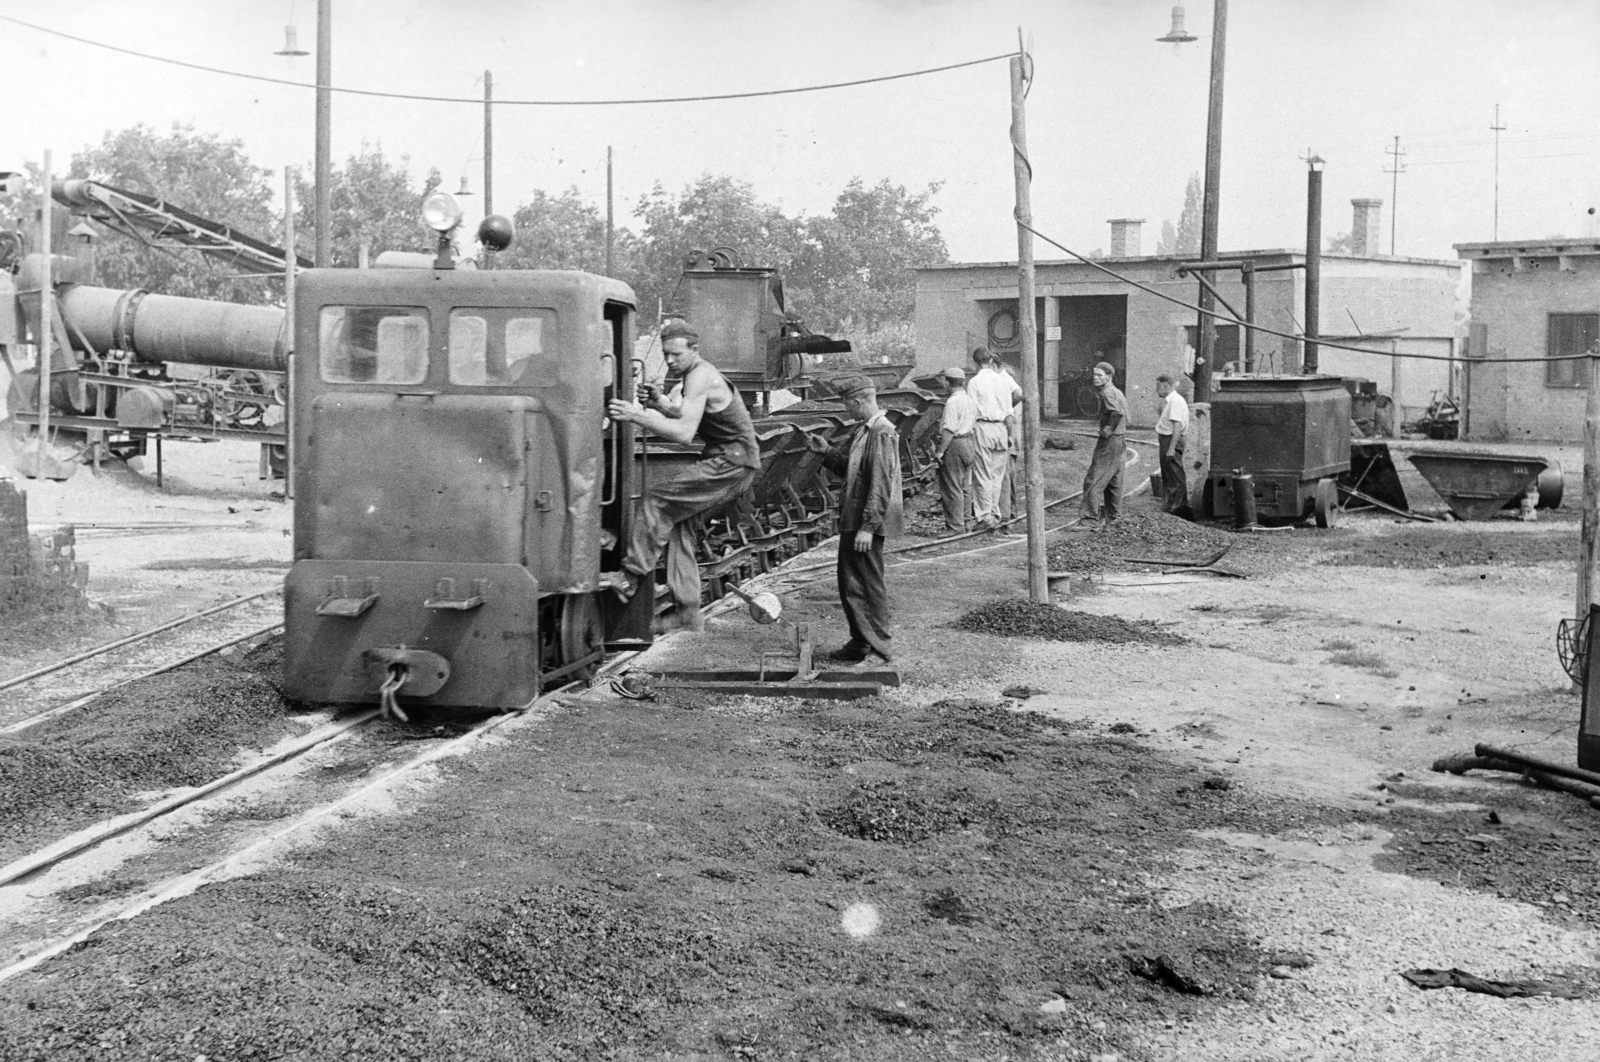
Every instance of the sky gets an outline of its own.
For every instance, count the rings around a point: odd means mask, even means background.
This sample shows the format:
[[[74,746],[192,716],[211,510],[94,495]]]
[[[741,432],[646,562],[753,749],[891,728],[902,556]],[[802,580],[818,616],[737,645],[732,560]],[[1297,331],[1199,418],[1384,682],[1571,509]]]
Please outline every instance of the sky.
[[[1145,218],[1144,251],[1152,254],[1163,220],[1178,220],[1187,176],[1203,169],[1213,4],[1186,4],[1191,45],[1158,44],[1171,23],[1166,0],[528,0],[331,0],[334,86],[481,100],[483,71],[492,71],[496,99],[590,100],[750,92],[877,77],[1003,54],[1030,37],[1036,78],[1025,106],[1035,228],[1082,253],[1109,246],[1108,218]],[[1232,0],[1226,34],[1219,243],[1223,250],[1304,247],[1306,153],[1326,159],[1324,235],[1348,231],[1352,197],[1384,199],[1384,246],[1402,255],[1454,259],[1453,244],[1495,236],[1494,107],[1500,105],[1499,238],[1600,237],[1600,52],[1600,4],[1589,0]],[[733,175],[790,214],[825,214],[849,179],[899,183],[915,191],[937,183],[938,221],[954,261],[1013,261],[1017,254],[1007,61],[859,87],[731,101],[630,106],[496,106],[494,113],[494,206],[507,214],[539,188],[555,194],[571,186],[604,209],[606,147],[614,149],[618,224],[656,183],[676,193],[704,173]],[[243,80],[122,54],[0,21],[0,64],[12,86],[0,115],[0,171],[54,153],[57,168],[110,132],[143,123],[164,132],[177,123],[240,142],[257,166],[312,168],[315,96],[310,88]],[[150,55],[311,85],[315,59],[277,57],[292,21],[302,48],[315,51],[316,0],[0,0],[0,15]],[[336,163],[369,143],[408,161],[415,176],[438,167],[448,189],[482,187],[482,104],[418,102],[334,94],[331,132]],[[1386,174],[1397,135],[1405,172]]]

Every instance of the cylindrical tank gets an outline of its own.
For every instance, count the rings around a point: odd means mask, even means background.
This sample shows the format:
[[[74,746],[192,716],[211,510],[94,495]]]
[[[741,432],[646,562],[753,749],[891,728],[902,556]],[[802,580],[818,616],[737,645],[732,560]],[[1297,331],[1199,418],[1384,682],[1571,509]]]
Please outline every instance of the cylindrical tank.
[[[73,346],[86,342],[97,352],[120,350],[133,352],[139,360],[153,363],[174,362],[219,367],[281,372],[286,369],[285,312],[279,308],[152,294],[140,289],[118,290],[70,282],[77,264],[53,255],[53,264],[65,262],[69,266],[55,286],[58,307]],[[17,290],[37,292],[42,258],[30,254],[23,262],[17,276]],[[37,335],[39,313],[37,296],[32,301],[22,300],[30,331]]]

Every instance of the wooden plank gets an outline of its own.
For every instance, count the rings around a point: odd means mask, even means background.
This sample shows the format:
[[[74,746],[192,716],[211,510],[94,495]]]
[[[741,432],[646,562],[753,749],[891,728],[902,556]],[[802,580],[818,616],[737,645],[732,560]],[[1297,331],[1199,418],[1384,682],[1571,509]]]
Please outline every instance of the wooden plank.
[[[882,685],[872,682],[796,682],[790,683],[693,681],[677,679],[665,679],[655,684],[655,689],[682,689],[725,694],[766,697],[786,697],[804,699],[835,699],[842,700],[876,696],[882,693]]]

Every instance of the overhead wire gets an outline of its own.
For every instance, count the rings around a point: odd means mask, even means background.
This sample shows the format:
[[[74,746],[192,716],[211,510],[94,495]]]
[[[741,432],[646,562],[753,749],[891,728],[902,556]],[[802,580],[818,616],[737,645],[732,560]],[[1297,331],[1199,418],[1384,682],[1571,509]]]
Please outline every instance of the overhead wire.
[[[1406,352],[1376,350],[1305,335],[1298,335],[1247,322],[1235,317],[1206,309],[1131,278],[1097,262],[1052,239],[1019,219],[1017,224],[1043,241],[1088,265],[1124,283],[1191,311],[1208,315],[1224,323],[1237,325],[1259,333],[1297,341],[1314,343],[1320,348],[1329,348],[1394,358],[1452,362],[1464,360],[1457,357]],[[1587,360],[1592,357],[1589,353],[1584,354],[1521,358],[1492,358],[1494,364],[1519,363],[1542,363]]]
[[[575,100],[547,99],[494,99],[494,106],[617,106],[706,102],[786,95],[860,86],[935,74],[1012,58],[1014,51],[991,56],[912,71],[844,81],[787,88],[675,97]],[[254,74],[175,59],[103,42],[43,26],[7,15],[0,15],[1,21],[78,43],[134,57],[214,74],[304,89],[317,89],[321,87],[314,83]],[[450,97],[352,88],[326,85],[328,91],[341,94],[423,102],[460,103],[482,106],[482,97]]]

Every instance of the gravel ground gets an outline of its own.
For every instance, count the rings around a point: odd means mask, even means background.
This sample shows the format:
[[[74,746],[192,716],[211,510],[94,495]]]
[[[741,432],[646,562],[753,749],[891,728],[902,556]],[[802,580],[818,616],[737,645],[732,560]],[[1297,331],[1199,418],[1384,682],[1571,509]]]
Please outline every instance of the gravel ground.
[[[0,736],[0,863],[83,826],[143,806],[150,791],[201,784],[227,772],[240,751],[263,748],[293,731],[275,681],[258,671],[259,661],[240,653],[206,658],[180,669],[124,686],[80,708],[15,734]],[[252,662],[234,663],[234,655]]]
[[[1078,573],[1138,571],[1148,573],[1159,570],[1158,566],[1129,563],[1128,557],[1155,557],[1191,560],[1208,558],[1224,548],[1229,550],[1222,564],[1247,570],[1252,561],[1264,560],[1270,548],[1262,537],[1233,534],[1210,524],[1198,524],[1157,510],[1146,498],[1127,510],[1103,532],[1065,531],[1049,544],[1047,553],[1050,570]],[[1299,532],[1280,532],[1285,537]]]
[[[1578,529],[1568,522],[1552,526],[1529,528],[1521,534],[1514,530],[1483,531],[1456,526],[1440,528],[1418,527],[1399,533],[1362,537],[1358,543],[1329,542],[1331,553],[1324,563],[1334,565],[1423,569],[1442,567],[1572,564],[1578,552]]]
[[[98,935],[93,942],[12,986],[0,1006],[0,1049],[10,1059],[169,1058],[178,1044],[188,1058],[773,1058],[1080,1057],[1079,1047],[1137,1056],[1137,1027],[1154,1020],[1198,1016],[1225,1000],[1250,999],[1272,965],[1301,957],[1264,950],[1223,906],[1155,904],[1148,885],[1196,825],[1244,820],[1272,829],[1301,821],[1304,813],[1163,759],[1127,738],[971,699],[915,707],[887,700],[846,705],[673,699],[642,706],[607,697],[585,701],[520,730],[502,746],[456,767],[457,785],[440,790],[414,816],[370,822],[272,872],[216,886]]]

